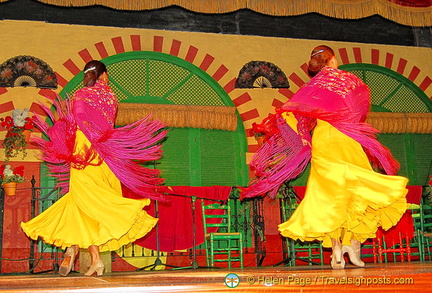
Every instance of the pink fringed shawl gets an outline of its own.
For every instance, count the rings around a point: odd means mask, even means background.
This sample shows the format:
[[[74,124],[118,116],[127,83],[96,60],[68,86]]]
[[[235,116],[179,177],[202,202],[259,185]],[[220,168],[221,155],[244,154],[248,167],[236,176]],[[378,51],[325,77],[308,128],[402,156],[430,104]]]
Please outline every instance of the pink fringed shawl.
[[[137,194],[147,198],[161,199],[163,195],[156,190],[164,181],[160,176],[159,170],[143,167],[142,163],[158,160],[162,157],[161,141],[166,135],[165,125],[158,121],[150,121],[148,116],[132,124],[118,128],[114,128],[114,123],[117,107],[117,103],[114,94],[107,84],[98,81],[93,87],[87,87],[77,91],[72,99],[63,100],[58,97],[52,100],[54,111],[41,105],[53,124],[51,128],[47,122],[38,117],[35,122],[42,132],[47,135],[48,139],[35,138],[35,142],[41,150],[41,157],[48,165],[52,176],[58,178],[58,185],[64,192],[68,192],[70,168],[85,168],[99,154],[120,181]],[[91,147],[87,149],[80,155],[74,155],[75,134],[78,127],[91,142]]]
[[[399,169],[399,165],[387,148],[380,144],[376,138],[377,130],[365,122],[370,105],[370,95],[369,88],[358,77],[351,73],[337,69],[326,67],[306,84],[286,103],[281,108],[277,109],[273,119],[266,119],[266,123],[275,123],[277,130],[270,136],[266,134],[267,140],[254,156],[250,165],[257,178],[252,181],[249,187],[242,189],[242,198],[267,195],[274,197],[282,184],[295,178],[303,172],[311,157],[311,148],[307,145],[303,145],[302,138],[310,142],[311,138],[309,134],[317,119],[328,122],[343,133],[359,142],[374,165],[381,168],[388,174],[395,175]],[[299,134],[289,127],[280,115],[285,112],[293,113],[299,122],[297,126]],[[272,129],[276,128],[267,126],[266,129]]]

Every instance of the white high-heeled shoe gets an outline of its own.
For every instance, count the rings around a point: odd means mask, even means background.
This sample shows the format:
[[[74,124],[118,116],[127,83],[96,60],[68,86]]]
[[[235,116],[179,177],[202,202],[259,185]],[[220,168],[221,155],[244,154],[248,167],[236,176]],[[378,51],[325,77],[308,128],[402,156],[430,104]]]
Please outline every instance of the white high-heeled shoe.
[[[331,263],[331,267],[334,269],[344,269],[345,265],[345,260],[344,260],[342,252],[340,246],[335,246],[332,250]]]
[[[346,253],[348,253],[349,257],[350,260],[353,265],[360,267],[365,267],[365,263],[361,260],[359,256],[360,254],[360,248],[356,250],[354,250],[352,246],[343,245],[342,248],[342,255]]]

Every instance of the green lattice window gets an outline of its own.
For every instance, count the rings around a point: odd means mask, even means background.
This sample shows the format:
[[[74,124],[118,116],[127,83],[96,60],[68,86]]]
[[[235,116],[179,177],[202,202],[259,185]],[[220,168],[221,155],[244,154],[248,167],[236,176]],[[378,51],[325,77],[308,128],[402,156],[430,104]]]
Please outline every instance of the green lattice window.
[[[216,106],[233,105],[228,95],[213,78],[199,68],[184,60],[170,55],[154,52],[128,52],[109,57],[102,60],[106,65],[109,75],[110,85],[116,94],[119,101],[129,103],[169,104],[188,105],[199,105]],[[83,73],[81,72],[76,76],[68,84],[62,92],[72,93],[83,86],[81,82],[83,78]]]
[[[368,85],[371,91],[372,112],[398,112],[419,113],[432,112],[432,103],[424,92],[411,81],[398,73],[384,67],[368,64],[353,63],[340,66],[341,69],[354,73]]]

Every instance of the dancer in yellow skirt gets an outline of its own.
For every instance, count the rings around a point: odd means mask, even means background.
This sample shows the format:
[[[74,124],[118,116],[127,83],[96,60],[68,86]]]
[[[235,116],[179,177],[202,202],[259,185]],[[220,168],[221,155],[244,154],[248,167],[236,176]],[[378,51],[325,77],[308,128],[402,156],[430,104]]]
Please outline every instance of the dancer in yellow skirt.
[[[249,197],[267,193],[273,195],[284,181],[293,179],[301,173],[310,159],[311,167],[304,198],[288,221],[279,225],[279,230],[282,235],[297,240],[306,241],[321,240],[324,247],[332,247],[331,268],[340,269],[345,268],[344,254],[348,253],[350,261],[355,265],[361,267],[365,265],[360,256],[360,246],[367,238],[374,238],[379,226],[386,230],[397,224],[406,209],[407,178],[395,175],[400,164],[394,160],[389,151],[378,142],[375,137],[376,130],[365,122],[370,103],[370,95],[368,87],[353,74],[337,69],[338,65],[333,50],[326,46],[318,46],[312,51],[309,66],[310,75],[314,77],[306,84],[272,117],[260,129],[267,133],[266,141],[254,158],[251,165],[258,177],[251,185],[243,191],[243,197]],[[379,169],[383,170],[388,175],[375,172],[369,160]]]
[[[59,180],[59,186],[66,192],[61,198],[45,211],[30,221],[21,224],[22,229],[32,239],[42,238],[44,242],[66,249],[65,258],[59,269],[59,274],[66,277],[73,267],[79,248],[89,249],[91,257],[91,265],[85,275],[90,276],[95,273],[99,276],[103,274],[104,266],[100,258],[100,252],[115,250],[144,236],[155,226],[157,219],[149,215],[142,209],[150,203],[150,198],[159,198],[157,187],[163,182],[157,170],[147,169],[136,163],[158,159],[161,155],[160,140],[165,136],[165,132],[161,130],[164,126],[158,122],[145,119],[128,126],[114,129],[114,121],[117,109],[117,101],[114,94],[108,85],[108,77],[106,67],[102,62],[94,60],[86,64],[84,71],[84,83],[86,87],[76,92],[72,101],[62,101],[58,99],[53,101],[58,113],[50,114],[49,108],[43,108],[55,122],[52,128],[40,119],[36,123],[48,136],[50,140],[35,139],[42,152],[42,159],[48,163],[52,172]],[[122,198],[121,182],[138,194],[144,196],[141,200]]]

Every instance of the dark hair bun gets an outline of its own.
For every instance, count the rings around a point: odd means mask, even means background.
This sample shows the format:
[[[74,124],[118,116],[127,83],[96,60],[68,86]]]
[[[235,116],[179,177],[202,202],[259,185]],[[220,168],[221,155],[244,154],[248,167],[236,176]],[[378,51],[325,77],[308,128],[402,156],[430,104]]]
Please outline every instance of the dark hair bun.
[[[105,64],[100,61],[96,60],[92,60],[85,65],[84,70],[84,78],[83,82],[85,86],[93,86],[96,82],[100,75],[108,71],[107,70]]]
[[[323,67],[327,66],[330,60],[333,56],[335,56],[333,49],[327,46],[323,45],[315,47],[312,51],[310,59],[308,65],[308,74],[312,77],[316,75]]]

